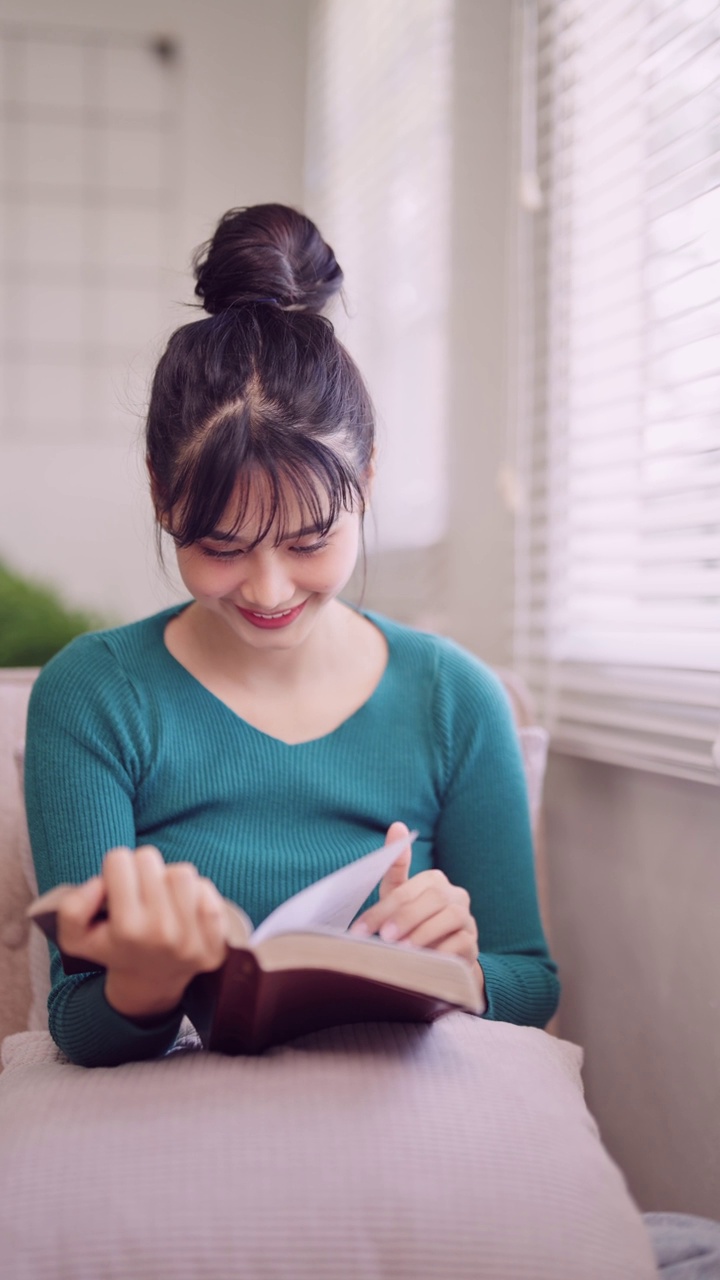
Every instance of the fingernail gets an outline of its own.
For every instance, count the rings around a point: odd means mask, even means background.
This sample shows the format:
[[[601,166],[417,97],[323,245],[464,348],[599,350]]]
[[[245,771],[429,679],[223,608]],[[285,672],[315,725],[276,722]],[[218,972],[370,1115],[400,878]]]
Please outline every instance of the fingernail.
[[[357,922],[351,926],[350,933],[360,937],[366,937],[370,936],[370,932],[368,926],[363,922]]]
[[[387,921],[381,928],[379,932],[381,939],[387,942],[393,942],[399,937],[399,931],[397,925],[392,921]]]

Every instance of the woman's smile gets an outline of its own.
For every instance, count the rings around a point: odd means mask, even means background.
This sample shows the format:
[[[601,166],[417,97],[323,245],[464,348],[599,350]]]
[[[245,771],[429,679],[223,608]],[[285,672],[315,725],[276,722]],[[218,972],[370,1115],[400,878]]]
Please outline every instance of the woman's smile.
[[[262,629],[274,629],[291,625],[304,609],[307,599],[300,604],[288,610],[272,613],[266,613],[245,609],[238,605],[234,605],[241,616],[253,625]]]

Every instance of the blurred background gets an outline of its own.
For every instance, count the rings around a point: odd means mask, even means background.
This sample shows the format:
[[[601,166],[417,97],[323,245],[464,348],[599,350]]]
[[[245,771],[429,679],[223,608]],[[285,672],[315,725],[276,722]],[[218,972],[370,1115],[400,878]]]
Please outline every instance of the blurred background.
[[[190,257],[228,207],[272,200],[302,207],[317,220],[346,272],[346,298],[333,317],[370,381],[379,411],[382,463],[368,540],[391,558],[373,574],[372,600],[387,599],[395,613],[444,625],[450,607],[469,635],[477,608],[476,593],[457,581],[451,606],[441,548],[447,537],[451,405],[464,396],[477,434],[501,440],[501,333],[469,362],[468,386],[449,386],[452,294],[471,319],[480,291],[503,295],[503,209],[499,191],[485,265],[454,244],[466,263],[453,284],[453,149],[455,16],[452,1],[323,5],[299,0],[231,4],[213,0],[207,6],[185,3],[123,9],[95,4],[40,5],[3,6],[3,366],[0,554],[14,567],[59,585],[68,601],[122,622],[141,617],[184,593],[164,579],[154,559],[140,440],[150,374],[172,328],[201,314],[192,304]],[[509,582],[501,614],[480,641],[499,652],[508,635]],[[496,368],[495,386],[485,407],[470,393],[480,365]],[[487,454],[485,486],[492,495],[498,461]],[[42,520],[29,519],[28,496],[41,505]]]
[[[194,316],[189,258],[227,208],[272,200],[299,206],[317,221],[346,273],[345,303],[332,317],[366,375],[380,416],[380,476],[370,522],[366,605],[451,635],[493,665],[521,676],[552,739],[545,814],[552,940],[564,983],[560,1033],[585,1046],[588,1101],[642,1208],[720,1216],[720,741],[720,4],[711,0],[308,0],[1,0],[0,34],[0,665],[35,665],[77,629],[134,620],[185,596],[156,560],[141,438],[149,378],[171,330]]]

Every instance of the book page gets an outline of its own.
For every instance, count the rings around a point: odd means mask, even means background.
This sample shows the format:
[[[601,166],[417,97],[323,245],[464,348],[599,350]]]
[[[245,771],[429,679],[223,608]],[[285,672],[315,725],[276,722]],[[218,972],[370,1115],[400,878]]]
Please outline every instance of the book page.
[[[253,944],[283,932],[320,927],[345,931],[369,895],[408,843],[412,844],[418,833],[414,831],[350,863],[302,890],[277,908],[256,928],[252,936]]]

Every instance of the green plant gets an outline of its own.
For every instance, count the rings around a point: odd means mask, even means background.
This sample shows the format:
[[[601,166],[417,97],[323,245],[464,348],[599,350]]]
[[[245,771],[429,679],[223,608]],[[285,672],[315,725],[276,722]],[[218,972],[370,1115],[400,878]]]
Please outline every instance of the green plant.
[[[67,609],[53,588],[27,580],[0,563],[0,667],[40,667],[77,635],[100,628],[107,623],[88,613]]]

